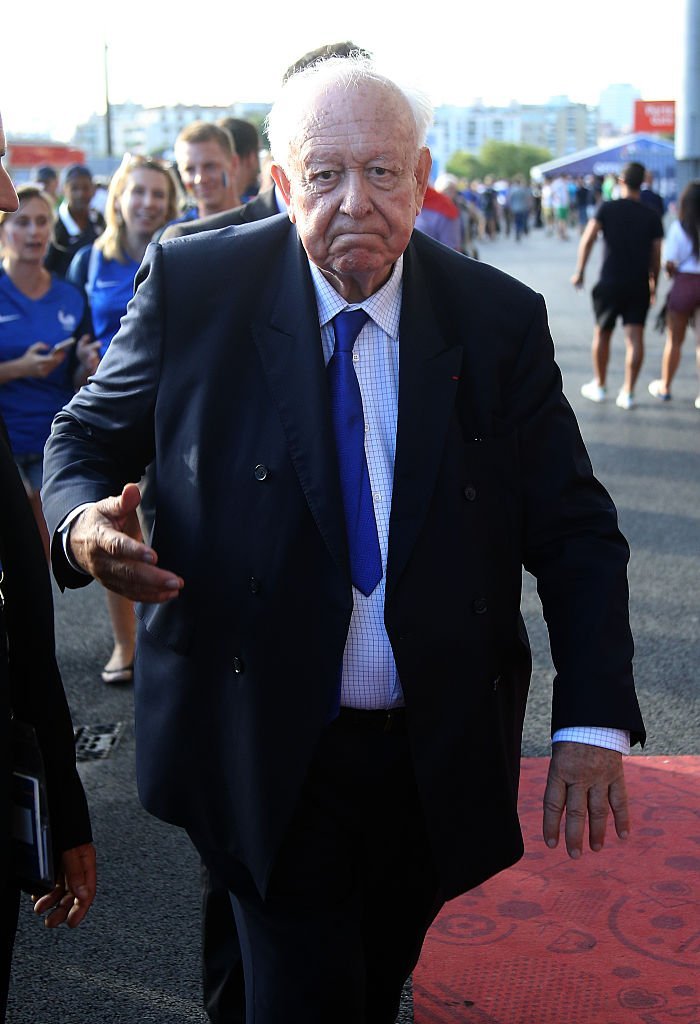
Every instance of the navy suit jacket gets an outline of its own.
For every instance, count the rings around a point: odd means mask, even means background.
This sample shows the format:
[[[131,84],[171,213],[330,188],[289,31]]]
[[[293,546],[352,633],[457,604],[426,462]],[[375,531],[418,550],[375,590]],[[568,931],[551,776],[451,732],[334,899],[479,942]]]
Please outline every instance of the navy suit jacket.
[[[352,592],[316,302],[306,256],[290,221],[281,217],[149,246],[125,320],[95,377],[56,419],[45,457],[44,507],[51,533],[75,505],[118,492],[154,458],[158,471],[153,543],[162,565],[182,575],[186,586],[171,603],[141,607],[135,679],[138,784],[142,801],[154,814],[185,827],[224,880],[231,857],[245,863],[263,892],[278,845],[328,713],[352,610]],[[415,231],[405,255],[400,338],[399,407],[384,616],[405,696],[416,775],[445,897],[464,891],[517,860],[523,850],[516,810],[521,731],[530,673],[529,647],[519,611],[523,565],[537,576],[556,664],[552,727],[595,724],[629,729],[637,740],[644,734],[632,680],[626,573],[628,554],[610,497],[595,479],[572,412],[563,395],[541,296],[496,270],[467,259]],[[62,587],[86,582],[69,567],[55,538],[54,569]]]
[[[181,237],[207,230],[213,230],[234,225],[240,225],[279,215],[274,186],[260,192],[255,198],[235,208],[194,220],[181,222],[169,225],[162,233],[160,241]]]

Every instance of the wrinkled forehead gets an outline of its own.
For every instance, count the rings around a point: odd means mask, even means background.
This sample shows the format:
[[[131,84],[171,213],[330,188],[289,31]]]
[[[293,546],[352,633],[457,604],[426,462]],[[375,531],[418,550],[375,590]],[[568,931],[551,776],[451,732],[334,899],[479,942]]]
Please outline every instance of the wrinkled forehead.
[[[410,105],[400,90],[387,81],[364,81],[356,84],[334,86],[316,91],[301,112],[291,148],[292,155],[304,161],[309,152],[330,146],[361,143],[363,147],[375,147],[383,153],[390,149],[405,158],[416,158],[418,150],[415,121]]]

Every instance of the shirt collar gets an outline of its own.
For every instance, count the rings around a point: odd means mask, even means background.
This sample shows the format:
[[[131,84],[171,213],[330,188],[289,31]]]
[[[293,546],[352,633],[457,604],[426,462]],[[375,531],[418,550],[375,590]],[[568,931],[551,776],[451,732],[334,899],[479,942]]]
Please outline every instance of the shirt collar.
[[[77,224],[70,213],[67,200],[63,200],[59,207],[58,214],[67,231],[70,236],[76,236],[81,234],[82,230]]]
[[[403,267],[403,254],[394,265],[390,278],[378,291],[359,303],[349,303],[341,296],[324,276],[319,268],[309,259],[309,265],[313,282],[321,327],[326,326],[336,314],[345,309],[363,308],[375,323],[392,339],[398,339],[399,323],[400,319]]]

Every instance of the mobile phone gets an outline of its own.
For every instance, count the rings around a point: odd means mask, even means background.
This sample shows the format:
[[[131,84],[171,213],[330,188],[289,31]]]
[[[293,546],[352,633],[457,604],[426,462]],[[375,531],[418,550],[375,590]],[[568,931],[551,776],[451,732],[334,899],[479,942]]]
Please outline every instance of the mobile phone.
[[[76,343],[77,340],[76,337],[72,336],[61,341],[56,344],[51,351],[53,353],[62,351],[69,348]]]

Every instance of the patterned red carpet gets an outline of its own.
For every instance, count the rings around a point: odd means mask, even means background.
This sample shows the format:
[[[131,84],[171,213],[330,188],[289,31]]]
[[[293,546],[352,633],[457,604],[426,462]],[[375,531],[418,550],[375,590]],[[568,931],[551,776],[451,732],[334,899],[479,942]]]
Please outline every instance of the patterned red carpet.
[[[541,802],[547,766],[546,759],[523,760],[520,803],[526,854],[515,867],[446,906],[431,929],[414,977],[415,1024],[700,1024],[700,757],[634,757],[627,760],[627,781],[633,809],[633,834],[625,844],[610,836],[602,854],[586,852],[578,864],[570,861],[562,847],[548,852],[541,838]]]

